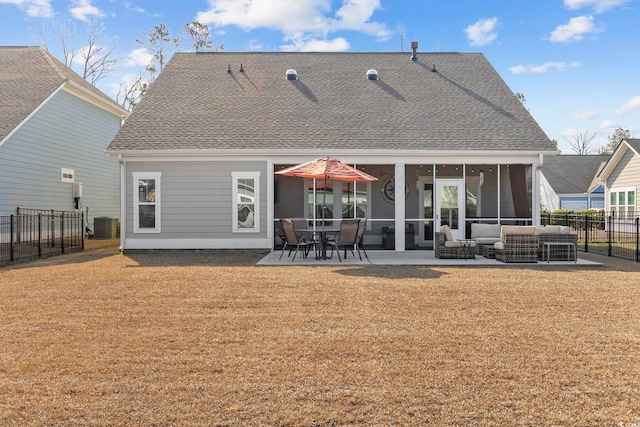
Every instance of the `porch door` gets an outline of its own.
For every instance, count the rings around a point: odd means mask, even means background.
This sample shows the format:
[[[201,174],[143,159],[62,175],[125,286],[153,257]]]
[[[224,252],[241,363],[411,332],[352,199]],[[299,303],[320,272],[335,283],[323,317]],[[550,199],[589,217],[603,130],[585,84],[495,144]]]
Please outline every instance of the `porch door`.
[[[422,219],[419,229],[419,238],[418,245],[424,247],[428,247],[432,246],[434,233],[434,212],[433,179],[431,176],[419,176],[419,198],[420,202],[418,208],[418,218]]]
[[[436,180],[436,219],[435,217],[436,230],[439,231],[442,225],[448,225],[452,232],[454,239],[461,239],[465,238],[465,187],[464,180],[456,179],[449,179],[445,180]]]

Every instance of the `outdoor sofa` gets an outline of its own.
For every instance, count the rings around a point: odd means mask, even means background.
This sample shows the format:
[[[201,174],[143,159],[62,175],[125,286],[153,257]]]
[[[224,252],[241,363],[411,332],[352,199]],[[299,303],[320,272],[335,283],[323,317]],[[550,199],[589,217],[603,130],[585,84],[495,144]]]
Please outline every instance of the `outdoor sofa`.
[[[535,262],[539,260],[562,261],[576,261],[576,251],[577,235],[570,233],[570,228],[563,226],[516,226],[502,225],[500,236],[500,242],[494,244],[495,259],[504,262]],[[547,241],[556,244],[546,246]]]

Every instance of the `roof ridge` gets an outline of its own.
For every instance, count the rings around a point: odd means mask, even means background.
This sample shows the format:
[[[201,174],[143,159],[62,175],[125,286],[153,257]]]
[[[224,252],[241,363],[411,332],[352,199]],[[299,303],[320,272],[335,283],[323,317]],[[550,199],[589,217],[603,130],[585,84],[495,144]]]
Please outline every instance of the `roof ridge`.
[[[58,76],[64,81],[70,80],[65,76],[63,72],[57,65],[53,59],[51,54],[40,46],[33,46],[33,48],[37,50],[44,58]]]

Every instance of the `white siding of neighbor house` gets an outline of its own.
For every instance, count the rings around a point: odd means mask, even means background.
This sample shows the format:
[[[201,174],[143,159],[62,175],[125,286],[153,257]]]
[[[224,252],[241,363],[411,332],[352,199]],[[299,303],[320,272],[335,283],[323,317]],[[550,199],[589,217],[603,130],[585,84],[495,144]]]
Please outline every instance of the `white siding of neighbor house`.
[[[126,249],[221,249],[244,248],[270,248],[271,242],[268,238],[267,215],[268,206],[267,199],[267,162],[211,161],[161,161],[157,162],[126,162],[126,193],[127,207],[125,227],[126,233]],[[160,203],[161,215],[161,233],[133,233],[133,172],[159,172],[161,185]],[[259,233],[234,233],[232,225],[233,202],[232,197],[232,172],[260,172]]]
[[[74,182],[83,184],[83,196],[80,202],[82,211],[89,209],[89,222],[91,226],[94,217],[104,216],[118,218],[120,211],[119,168],[117,160],[106,156],[103,151],[120,128],[121,119],[65,91],[59,91],[6,141],[0,148],[0,215],[16,214],[16,207],[37,209],[74,210],[72,183],[61,182],[61,168],[73,169],[75,175]]]
[[[623,188],[636,187],[636,201],[635,212],[639,211],[638,207],[640,203],[638,199],[637,189],[640,188],[640,157],[635,155],[632,150],[627,150],[615,167],[607,179],[607,191],[605,199],[606,206],[606,210],[610,212],[610,203],[609,190],[619,188]]]

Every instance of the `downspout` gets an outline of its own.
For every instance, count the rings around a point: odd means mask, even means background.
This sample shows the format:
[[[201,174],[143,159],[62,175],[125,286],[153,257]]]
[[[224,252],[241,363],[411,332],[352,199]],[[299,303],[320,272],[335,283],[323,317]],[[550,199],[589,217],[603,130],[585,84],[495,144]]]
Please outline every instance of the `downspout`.
[[[119,154],[118,159],[120,167],[120,184],[121,196],[120,223],[120,244],[119,251],[124,252],[125,248],[126,240],[125,236],[127,227],[126,226],[126,163],[121,154]]]

